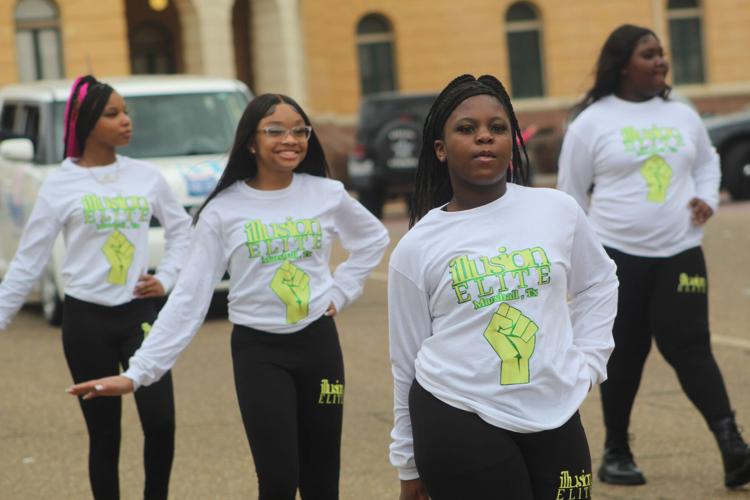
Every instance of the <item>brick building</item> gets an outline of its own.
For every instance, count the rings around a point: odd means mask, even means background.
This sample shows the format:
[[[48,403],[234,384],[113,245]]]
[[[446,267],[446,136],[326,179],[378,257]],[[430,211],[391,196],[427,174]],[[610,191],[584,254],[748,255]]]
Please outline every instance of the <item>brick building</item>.
[[[439,89],[460,72],[495,74],[510,87],[523,124],[535,124],[559,132],[567,109],[590,85],[595,58],[609,31],[625,22],[653,27],[668,51],[675,87],[705,112],[728,112],[750,104],[750,0],[475,0],[471,3],[437,0],[0,0],[0,84],[46,77],[72,77],[89,71],[101,76],[137,73],[182,72],[241,78],[256,92],[275,91],[291,94],[306,106],[341,154],[347,148],[360,96],[379,90],[420,91]]]

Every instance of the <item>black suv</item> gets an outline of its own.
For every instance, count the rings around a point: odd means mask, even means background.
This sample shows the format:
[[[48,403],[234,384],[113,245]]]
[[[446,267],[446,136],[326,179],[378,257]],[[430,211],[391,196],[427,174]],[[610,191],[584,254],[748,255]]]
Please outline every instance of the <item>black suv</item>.
[[[350,154],[347,163],[347,171],[351,189],[358,192],[360,202],[377,217],[381,217],[384,202],[387,197],[402,195],[410,196],[414,188],[414,181],[421,144],[423,126],[431,105],[437,96],[437,93],[405,94],[389,92],[369,95],[363,98],[360,108],[355,147]]]

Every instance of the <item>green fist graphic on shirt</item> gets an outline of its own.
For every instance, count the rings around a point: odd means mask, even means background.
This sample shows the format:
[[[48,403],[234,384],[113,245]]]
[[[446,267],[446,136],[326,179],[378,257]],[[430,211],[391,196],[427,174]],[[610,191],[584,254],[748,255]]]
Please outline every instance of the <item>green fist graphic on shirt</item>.
[[[518,309],[502,302],[493,315],[491,320],[484,332],[484,336],[501,359],[501,378],[500,382],[502,385],[521,384],[529,382],[529,360],[535,350],[535,336],[538,330],[538,326]]]
[[[641,174],[646,181],[648,188],[647,200],[652,202],[659,203],[664,203],[666,199],[667,191],[670,185],[672,177],[672,168],[660,155],[651,155],[642,165],[640,169]]]
[[[125,285],[129,269],[133,261],[135,248],[129,240],[119,231],[115,230],[108,238],[103,246],[102,250],[111,267],[107,280],[109,283],[117,285]]]
[[[277,270],[271,282],[271,288],[286,306],[286,311],[287,323],[296,323],[307,316],[310,297],[309,279],[309,275],[289,261],[285,261]]]

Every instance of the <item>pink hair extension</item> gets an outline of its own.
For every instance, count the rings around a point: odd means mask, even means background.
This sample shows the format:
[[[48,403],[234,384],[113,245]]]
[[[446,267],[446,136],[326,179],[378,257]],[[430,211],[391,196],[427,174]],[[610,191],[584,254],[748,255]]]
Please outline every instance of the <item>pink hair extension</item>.
[[[76,132],[76,125],[79,107],[85,98],[88,92],[89,82],[81,84],[76,97],[76,89],[85,77],[79,77],[74,81],[69,98],[66,105],[64,120],[66,125],[65,135],[66,157],[80,157],[82,153],[78,144]]]

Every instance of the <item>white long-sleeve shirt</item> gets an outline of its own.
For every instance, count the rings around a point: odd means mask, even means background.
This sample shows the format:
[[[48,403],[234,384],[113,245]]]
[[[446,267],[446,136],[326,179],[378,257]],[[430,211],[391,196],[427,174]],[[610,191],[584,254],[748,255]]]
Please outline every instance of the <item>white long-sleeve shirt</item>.
[[[388,288],[390,347],[394,385],[394,425],[389,458],[403,480],[418,477],[414,462],[408,402],[409,389],[415,378],[425,389],[446,404],[473,413],[494,426],[516,432],[536,432],[560,427],[576,412],[592,385],[606,379],[606,364],[613,345],[611,330],[616,311],[618,285],[614,263],[608,258],[575,201],[560,191],[520,187],[511,183],[501,198],[478,208],[456,212],[433,209],[412,228],[398,244],[390,259]]]
[[[565,135],[559,161],[558,188],[572,195],[588,213],[590,222],[604,245],[632,255],[648,257],[668,257],[699,245],[702,239],[702,228],[692,223],[688,204],[694,196],[704,201],[716,212],[719,200],[720,162],[699,116],[685,104],[656,97],[644,102],[629,102],[610,95],[589,106],[573,121]],[[593,183],[594,188],[589,202],[588,191]]]
[[[153,383],[172,367],[180,353],[188,344],[203,322],[215,285],[227,269],[230,275],[229,304],[229,319],[232,323],[279,334],[296,332],[321,317],[332,302],[339,311],[361,295],[366,278],[382,257],[389,241],[386,228],[345,191],[343,184],[334,180],[303,174],[294,174],[291,184],[284,189],[267,191],[257,190],[240,181],[221,192],[204,209],[195,228],[187,261],[175,287],[146,340],[132,358],[124,375],[133,380],[136,387]],[[338,238],[350,256],[331,273],[329,261],[333,241]]]
[[[189,244],[190,234],[190,218],[171,190],[158,169],[144,162],[118,155],[115,164],[93,168],[78,166],[72,159],[66,159],[59,168],[47,176],[43,182],[19,243],[18,249],[0,286],[0,329],[4,329],[23,304],[28,293],[43,273],[58,234],[62,231],[67,248],[61,270],[65,294],[81,300],[107,306],[121,305],[133,300],[138,277],[148,269],[148,230],[152,214],[159,220],[165,231],[166,249],[155,275],[167,291],[174,285]]]

